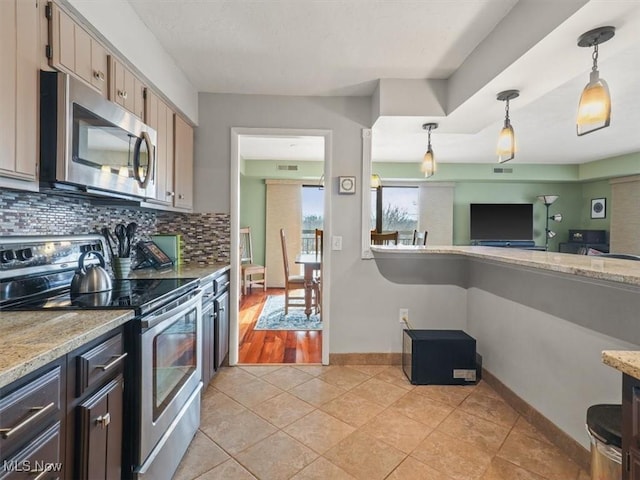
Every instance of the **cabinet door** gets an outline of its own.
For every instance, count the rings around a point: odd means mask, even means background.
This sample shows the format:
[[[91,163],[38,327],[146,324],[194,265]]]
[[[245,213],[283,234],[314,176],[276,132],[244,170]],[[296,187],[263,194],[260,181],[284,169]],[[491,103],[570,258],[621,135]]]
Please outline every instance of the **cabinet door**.
[[[107,97],[107,84],[108,62],[108,56],[105,48],[96,40],[92,38],[91,41],[91,82],[94,87],[99,90],[104,97]]]
[[[38,33],[38,10],[35,3],[12,0],[3,4],[3,11],[0,21],[0,62],[2,66],[0,70],[0,175],[25,180],[35,180],[37,175],[37,158],[38,154],[37,143],[34,139],[38,139],[38,83],[39,63],[38,48],[39,42]]]
[[[75,67],[73,71],[76,75],[87,83],[92,84],[92,44],[91,46],[92,40],[89,34],[77,24],[74,27],[75,36],[74,40],[75,52]]]
[[[94,395],[80,404],[77,409],[79,419],[78,444],[78,462],[77,477],[84,479],[120,479],[122,463],[122,439],[123,403],[123,376],[119,375]]]
[[[0,472],[0,479],[5,480],[31,480],[35,479],[46,480],[55,480],[62,478],[63,466],[60,453],[62,441],[61,424],[57,422],[9,458],[2,461],[3,468]]]
[[[623,474],[623,478],[626,478],[630,480],[640,480],[640,451],[635,449],[631,449],[628,454],[629,456],[628,464],[629,470],[627,477]]]
[[[123,64],[113,56],[109,56],[109,99],[123,107],[140,118],[144,118],[145,111],[144,92],[144,84]]]
[[[174,156],[174,185],[176,194],[173,206],[189,210],[193,208],[193,130],[179,115],[174,115]]]
[[[109,100],[110,100],[124,107],[125,98],[127,95],[125,88],[125,74],[123,65],[113,56],[109,56],[109,73],[108,77],[109,89]]]
[[[156,200],[164,204],[173,205],[173,113],[169,107],[151,90],[147,88],[145,103],[145,123],[157,131],[156,152],[156,170],[155,174],[156,190]]]
[[[50,17],[51,44],[52,52],[50,64],[53,68],[71,73],[75,72],[75,22],[54,3],[50,3],[51,12]]]
[[[228,313],[229,307],[229,296],[228,292],[224,292],[217,297],[215,301],[216,339],[216,351],[215,355],[216,359],[215,366],[215,370],[219,369],[228,353],[229,349],[229,317]]]

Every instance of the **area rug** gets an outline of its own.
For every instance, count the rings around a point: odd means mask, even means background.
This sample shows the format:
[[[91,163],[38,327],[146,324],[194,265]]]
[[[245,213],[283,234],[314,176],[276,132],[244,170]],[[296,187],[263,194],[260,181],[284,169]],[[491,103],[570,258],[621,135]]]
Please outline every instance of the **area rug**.
[[[289,307],[287,316],[284,313],[284,295],[268,296],[254,330],[322,330],[322,323],[318,315],[313,313],[307,318],[304,312],[304,306],[296,307]]]

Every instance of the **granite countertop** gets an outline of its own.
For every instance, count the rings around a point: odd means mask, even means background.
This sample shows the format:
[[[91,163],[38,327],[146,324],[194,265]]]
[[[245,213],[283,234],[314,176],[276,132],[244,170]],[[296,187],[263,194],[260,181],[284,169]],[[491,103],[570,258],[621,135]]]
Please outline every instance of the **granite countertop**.
[[[133,310],[44,310],[42,311],[1,311],[2,320],[0,327],[0,388],[8,384],[85,344],[134,318]],[[132,271],[130,278],[198,278],[202,279],[218,274],[230,267],[226,263],[205,266],[189,265],[163,270],[147,269]]]
[[[137,270],[132,270],[128,278],[150,278],[154,279],[165,278],[196,278],[203,279],[207,277],[229,269],[230,265],[223,263],[218,264],[204,265],[194,265],[190,264],[182,265],[176,267],[159,270],[152,268],[148,268]]]
[[[570,274],[633,285],[640,286],[640,262],[610,258],[542,251],[527,250],[514,248],[486,247],[478,246],[425,246],[401,245],[397,246],[372,246],[371,250],[376,254],[441,254],[458,255],[512,264]]]
[[[125,323],[134,317],[134,310],[87,310],[59,311],[37,311],[1,312],[2,320],[0,326],[0,388],[62,356]]]
[[[602,357],[603,363],[637,379],[640,379],[640,351],[602,351]]]

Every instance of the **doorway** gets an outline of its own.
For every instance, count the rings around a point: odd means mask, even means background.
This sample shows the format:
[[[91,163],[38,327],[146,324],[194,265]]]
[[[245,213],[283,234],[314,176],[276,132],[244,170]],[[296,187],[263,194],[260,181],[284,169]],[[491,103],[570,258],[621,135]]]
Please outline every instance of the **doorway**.
[[[330,204],[332,185],[323,179],[330,177],[331,131],[324,130],[233,128],[231,134],[231,252],[238,251],[242,243],[239,233],[240,227],[251,227],[254,257],[252,262],[266,266],[267,275],[266,289],[253,287],[243,296],[242,281],[242,264],[240,256],[231,258],[232,284],[239,287],[232,289],[231,306],[232,310],[230,364],[328,363],[328,343],[330,286],[327,281],[322,282],[322,294],[313,293],[313,307],[310,313],[304,306],[311,308],[311,300],[300,307],[289,307],[289,315],[278,317],[278,299],[284,296],[284,264],[279,233],[280,228],[286,229],[286,239],[291,275],[298,274],[298,254],[308,253],[311,243],[308,225],[321,223],[323,235],[330,235]],[[321,257],[322,279],[330,278],[330,251],[325,248]],[[310,207],[309,202],[318,202],[318,198],[322,198],[320,208],[317,204]],[[302,194],[309,191],[315,190],[315,195]],[[311,321],[297,324],[299,320]]]

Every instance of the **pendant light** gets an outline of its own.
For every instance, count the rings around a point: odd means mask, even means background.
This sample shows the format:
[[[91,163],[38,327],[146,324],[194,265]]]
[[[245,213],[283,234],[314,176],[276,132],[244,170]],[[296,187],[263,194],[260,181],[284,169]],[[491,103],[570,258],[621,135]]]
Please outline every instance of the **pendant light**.
[[[510,122],[509,111],[509,101],[518,97],[520,92],[517,90],[507,90],[497,94],[497,100],[506,102],[505,109],[505,118],[504,125],[499,136],[497,148],[498,162],[503,163],[513,159],[515,156],[516,144],[514,132],[513,128]]]
[[[592,55],[593,63],[589,82],[585,87],[580,98],[576,126],[577,135],[581,136],[609,126],[611,113],[611,101],[608,86],[604,80],[599,78],[599,72],[597,68],[598,52],[599,45],[611,39],[615,34],[615,28],[610,26],[596,28],[587,32],[580,36],[578,40],[578,46],[583,47],[593,47],[594,50]]]
[[[424,156],[421,166],[421,171],[425,174],[425,178],[428,178],[434,175],[437,167],[433,151],[431,145],[431,131],[438,128],[438,123],[426,123],[422,125],[422,128],[428,132],[428,143],[427,150]]]

